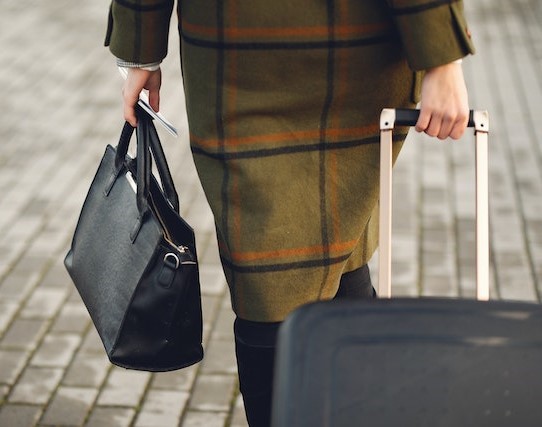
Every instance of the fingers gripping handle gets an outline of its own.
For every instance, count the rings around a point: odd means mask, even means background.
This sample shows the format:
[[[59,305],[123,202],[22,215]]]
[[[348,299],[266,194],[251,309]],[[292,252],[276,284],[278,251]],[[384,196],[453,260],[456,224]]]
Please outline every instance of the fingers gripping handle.
[[[420,112],[418,109],[383,109],[380,120],[380,130],[392,129],[396,126],[414,126],[418,120]],[[470,110],[469,115],[468,127],[474,127],[476,131],[482,131],[489,132],[489,123],[487,111]]]
[[[420,110],[416,109],[395,109],[395,126],[415,126],[419,118]],[[470,109],[469,116],[468,127],[474,127],[474,111]]]
[[[392,132],[395,125],[408,126],[414,126],[419,116],[419,110],[397,109],[383,109],[380,119],[381,140],[380,147],[380,198],[379,255],[379,296],[391,298],[391,271],[392,191]],[[487,111],[470,111],[469,127],[474,127],[476,138],[476,260],[477,282],[477,297],[480,301],[489,299],[489,279],[488,222],[488,171],[487,150],[489,123]]]

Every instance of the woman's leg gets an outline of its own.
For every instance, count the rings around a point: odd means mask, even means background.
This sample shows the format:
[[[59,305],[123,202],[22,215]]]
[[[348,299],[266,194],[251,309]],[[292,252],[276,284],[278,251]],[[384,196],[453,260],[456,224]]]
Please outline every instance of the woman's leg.
[[[246,415],[250,427],[270,427],[272,391],[275,352],[277,333],[281,322],[273,323],[254,322],[236,318],[234,325],[235,340],[240,390],[243,397]]]
[[[353,271],[343,274],[341,278],[339,288],[337,293],[334,299],[344,298],[355,299],[368,298],[376,298],[377,295],[375,290],[372,285],[368,264],[361,267]]]
[[[271,418],[271,408],[275,353],[277,335],[281,322],[272,323],[256,322],[236,318],[234,325],[235,340],[240,390],[243,397],[246,415],[250,427],[269,427]],[[366,265],[358,269],[343,275],[340,282],[339,290],[335,298],[347,298],[352,299],[377,297],[372,285],[368,267]]]

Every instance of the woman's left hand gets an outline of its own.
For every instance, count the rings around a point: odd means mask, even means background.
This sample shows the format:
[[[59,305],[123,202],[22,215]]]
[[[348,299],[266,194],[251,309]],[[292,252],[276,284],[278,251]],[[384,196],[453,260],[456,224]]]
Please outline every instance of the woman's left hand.
[[[149,104],[154,111],[158,112],[160,100],[161,74],[161,70],[149,71],[137,68],[128,68],[128,75],[123,87],[123,107],[125,120],[130,123],[133,127],[137,126],[137,120],[135,110],[135,106],[139,98],[140,92],[144,89],[149,90]]]

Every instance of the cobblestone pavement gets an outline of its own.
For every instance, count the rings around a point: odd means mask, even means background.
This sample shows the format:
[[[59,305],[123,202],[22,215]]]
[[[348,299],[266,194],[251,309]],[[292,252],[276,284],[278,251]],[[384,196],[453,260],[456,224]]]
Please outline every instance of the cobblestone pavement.
[[[187,143],[181,82],[179,78],[176,36],[172,36],[170,55],[164,65],[163,112],[181,129],[183,136],[178,140],[164,134],[163,141],[180,191],[183,215],[196,228],[201,264],[206,358],[201,364],[178,372],[154,374],[124,370],[110,365],[79,297],[62,265],[84,196],[106,143],[115,143],[121,129],[120,80],[111,57],[102,44],[109,0],[84,1],[3,0],[0,18],[0,83],[4,100],[0,120],[0,426],[206,426],[246,426],[237,387],[232,328],[233,317],[217,254],[213,221],[195,173]],[[542,129],[540,124],[542,103],[542,5],[539,0],[466,0],[466,7],[479,53],[464,62],[472,107],[490,110],[492,131],[490,136],[491,298],[539,301],[542,288]],[[473,149],[470,138],[454,143],[440,143],[413,134],[399,159],[395,175],[393,292],[400,295],[474,296],[473,233],[474,216]]]

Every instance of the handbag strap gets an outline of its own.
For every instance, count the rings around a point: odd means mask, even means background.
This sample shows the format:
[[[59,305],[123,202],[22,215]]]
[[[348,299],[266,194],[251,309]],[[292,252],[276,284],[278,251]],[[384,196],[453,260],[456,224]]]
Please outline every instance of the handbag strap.
[[[149,209],[148,200],[149,200],[150,182],[150,178],[152,166],[151,159],[151,155],[149,147],[149,120],[142,118],[140,114],[138,118],[138,123],[136,131],[137,144],[136,151],[136,162],[137,166],[136,171],[137,195],[137,204],[141,219],[143,219]]]
[[[164,194],[174,210],[178,213],[180,208],[179,199],[170,170],[168,166],[167,160],[156,129],[152,120],[149,120],[149,139],[152,155],[155,161],[160,178]]]
[[[140,107],[136,107],[136,112],[138,120],[138,125],[136,133],[137,143],[138,148],[135,162],[136,166],[136,175],[140,175],[138,171],[142,172],[140,179],[136,180],[138,189],[141,189],[138,206],[145,210],[147,209],[146,203],[140,197],[148,197],[148,191],[152,167],[151,154],[155,161],[157,170],[160,177],[160,181],[164,195],[174,210],[179,214],[179,199],[170,170],[168,166],[165,154],[151,116]],[[122,130],[116,150],[115,167],[117,174],[123,169],[126,163],[126,157],[134,129],[127,121]]]
[[[118,171],[124,166],[128,149],[130,142],[134,129],[128,122],[125,122],[119,140],[116,150],[115,163],[115,169]]]

